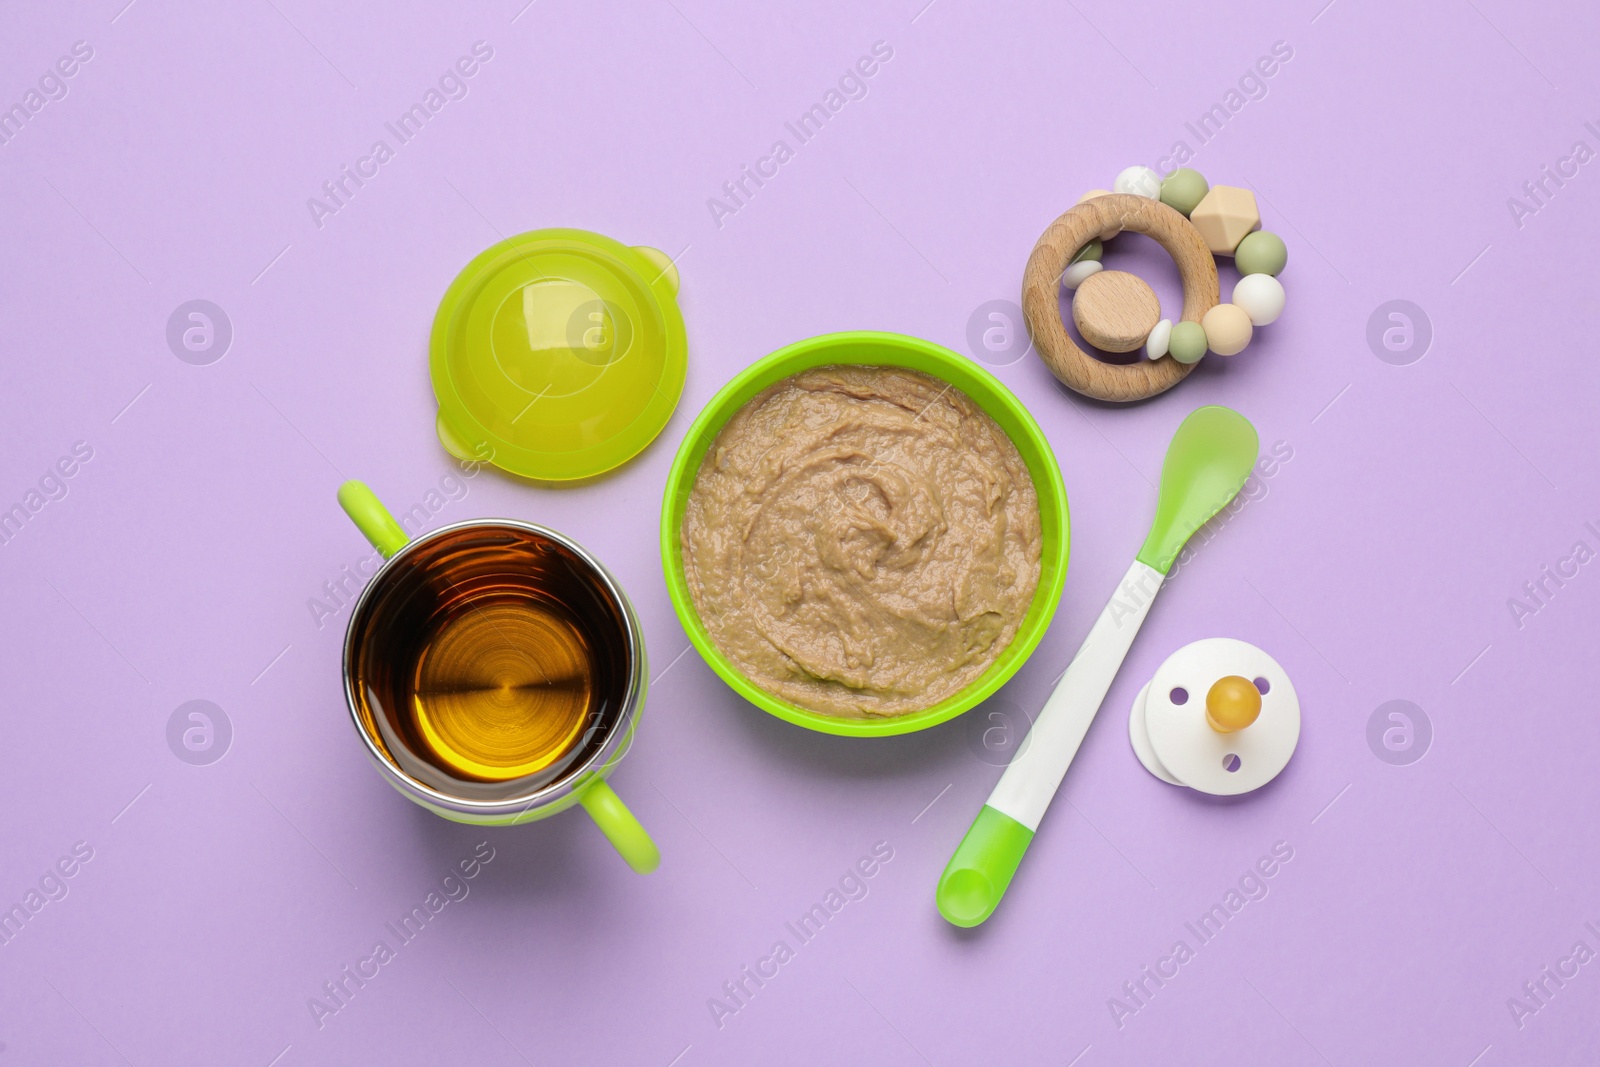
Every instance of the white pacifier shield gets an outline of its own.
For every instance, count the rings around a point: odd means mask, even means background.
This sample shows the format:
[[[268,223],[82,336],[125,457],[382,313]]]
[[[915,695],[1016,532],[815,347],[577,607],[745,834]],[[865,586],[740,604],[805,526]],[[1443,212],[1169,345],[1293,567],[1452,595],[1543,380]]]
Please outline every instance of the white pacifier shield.
[[[1151,685],[1147,682],[1135,699],[1129,719],[1129,733],[1131,744],[1138,759],[1151,774],[1172,785],[1181,786],[1185,784],[1175,777],[1160,763],[1150,742],[1146,722],[1146,701]]]
[[[1155,759],[1170,776],[1199,791],[1224,796],[1246,793],[1267,784],[1283,770],[1297,746],[1301,722],[1298,698],[1285,671],[1272,657],[1253,645],[1232,638],[1209,638],[1181,647],[1159,667],[1143,701],[1145,731]],[[1232,674],[1265,684],[1260,715],[1248,728],[1223,734],[1212,728],[1206,719],[1206,695],[1216,681]],[[1175,703],[1174,693],[1181,690],[1186,699]]]

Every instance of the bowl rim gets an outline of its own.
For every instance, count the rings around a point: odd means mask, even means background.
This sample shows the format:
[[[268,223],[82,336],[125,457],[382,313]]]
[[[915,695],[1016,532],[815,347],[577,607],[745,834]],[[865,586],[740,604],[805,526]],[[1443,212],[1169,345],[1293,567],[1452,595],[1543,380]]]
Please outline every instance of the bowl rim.
[[[674,457],[663,492],[660,535],[663,572],[672,606],[691,643],[714,672],[746,700],[777,718],[814,731],[843,736],[891,736],[924,730],[951,720],[992,696],[1027,661],[1053,620],[1065,581],[1070,551],[1070,518],[1065,487],[1053,450],[1035,418],[1009,388],[983,366],[933,342],[907,335],[875,331],[847,331],[816,336],[792,343],[766,355],[735,375],[704,405],[683,438]],[[1033,599],[1011,643],[983,674],[957,693],[924,710],[884,719],[846,719],[805,709],[769,693],[742,674],[717,647],[699,617],[689,592],[678,542],[685,502],[711,443],[729,419],[763,388],[801,371],[827,365],[898,366],[935,376],[962,390],[999,425],[1016,446],[1033,479],[1039,502],[1042,527],[1053,520],[1059,532],[1052,552],[1041,552],[1041,577]]]

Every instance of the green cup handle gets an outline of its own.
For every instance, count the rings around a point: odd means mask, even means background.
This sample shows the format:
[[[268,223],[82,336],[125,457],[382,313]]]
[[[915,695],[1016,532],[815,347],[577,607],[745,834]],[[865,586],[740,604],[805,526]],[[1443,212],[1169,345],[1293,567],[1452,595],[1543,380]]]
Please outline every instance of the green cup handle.
[[[406,532],[382,504],[370,488],[360,481],[350,480],[341,485],[337,494],[339,503],[353,522],[375,548],[387,559],[399,551],[410,540]]]
[[[580,793],[579,801],[600,829],[634,871],[646,875],[656,870],[660,862],[659,850],[644,828],[611,787],[603,779],[597,778]]]

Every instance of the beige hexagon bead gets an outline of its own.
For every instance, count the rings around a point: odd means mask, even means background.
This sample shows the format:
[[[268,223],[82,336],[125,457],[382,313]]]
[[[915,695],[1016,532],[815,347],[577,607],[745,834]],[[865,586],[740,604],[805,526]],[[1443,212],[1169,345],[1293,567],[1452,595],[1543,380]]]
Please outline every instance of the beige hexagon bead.
[[[1260,227],[1261,221],[1253,191],[1241,188],[1217,185],[1211,188],[1190,215],[1190,220],[1202,235],[1213,254],[1231,256],[1246,235]]]

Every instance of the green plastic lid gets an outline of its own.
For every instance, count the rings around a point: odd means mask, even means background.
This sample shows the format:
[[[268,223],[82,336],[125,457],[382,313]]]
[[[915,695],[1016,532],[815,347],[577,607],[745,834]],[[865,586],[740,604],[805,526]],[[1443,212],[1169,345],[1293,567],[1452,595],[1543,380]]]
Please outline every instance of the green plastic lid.
[[[547,229],[517,235],[492,246],[473,259],[450,284],[435,316],[430,342],[430,372],[439,408],[436,430],[446,450],[461,459],[488,462],[523,477],[553,482],[589,478],[618,466],[644,449],[668,422],[684,385],[687,357],[685,332],[676,297],[680,278],[667,255],[650,247],[629,247],[602,235],[574,229]]]

